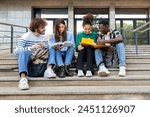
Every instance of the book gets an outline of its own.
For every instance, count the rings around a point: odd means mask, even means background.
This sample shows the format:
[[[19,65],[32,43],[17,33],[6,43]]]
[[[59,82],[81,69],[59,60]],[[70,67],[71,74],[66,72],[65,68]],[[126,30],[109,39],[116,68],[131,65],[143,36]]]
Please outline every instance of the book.
[[[104,45],[99,45],[95,43],[93,39],[87,38],[82,38],[82,40],[80,44],[84,46],[91,46],[95,48],[101,48],[108,47],[110,46]]]
[[[60,46],[68,47],[73,46],[73,43],[70,41],[66,41],[64,42],[57,42],[52,45],[53,48],[55,48],[59,45]]]

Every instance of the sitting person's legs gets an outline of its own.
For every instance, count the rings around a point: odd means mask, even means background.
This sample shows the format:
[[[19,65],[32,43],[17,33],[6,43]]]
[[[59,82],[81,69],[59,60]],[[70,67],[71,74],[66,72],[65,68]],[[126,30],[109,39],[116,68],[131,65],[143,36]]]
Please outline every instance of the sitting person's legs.
[[[96,64],[98,68],[98,75],[102,77],[104,76],[108,76],[110,73],[106,68],[104,64],[103,57],[103,53],[102,55],[103,51],[100,49],[96,49],[95,52],[95,58]]]
[[[125,51],[125,47],[123,43],[119,43],[115,45],[118,56],[119,60],[119,74],[117,75],[121,76],[125,76],[126,74],[126,66],[125,68],[126,64]]]
[[[63,54],[66,54],[62,51],[58,50],[56,50],[56,61],[57,65],[59,68],[59,73],[58,74],[59,78],[65,78],[66,75],[65,72],[63,58]]]
[[[87,52],[86,57],[87,61],[86,62],[86,75],[87,77],[91,77],[92,76],[93,64],[94,53],[94,49],[92,47],[88,46],[87,48],[86,46],[86,52],[87,50],[86,54]]]
[[[27,71],[28,67],[28,65],[31,55],[29,51],[27,50],[22,51],[22,49],[19,53],[18,57],[18,61],[19,73],[21,79],[20,79],[19,83],[18,87],[19,85],[19,89],[29,89],[28,81],[26,77],[28,73],[28,69]]]
[[[45,69],[44,77],[52,78],[56,77],[56,75],[53,70],[52,67],[52,66],[56,65],[55,58],[55,49],[51,47],[49,47],[48,56],[48,65],[46,71]]]
[[[74,47],[68,47],[68,49],[65,54],[65,58],[64,62],[65,64],[65,68],[66,76],[72,76],[74,75],[70,72],[69,68],[69,64],[70,65],[73,58],[74,52]]]
[[[84,63],[86,56],[86,49],[85,48],[83,49],[78,52],[77,63],[77,67],[78,77],[83,77],[84,76],[83,69]]]

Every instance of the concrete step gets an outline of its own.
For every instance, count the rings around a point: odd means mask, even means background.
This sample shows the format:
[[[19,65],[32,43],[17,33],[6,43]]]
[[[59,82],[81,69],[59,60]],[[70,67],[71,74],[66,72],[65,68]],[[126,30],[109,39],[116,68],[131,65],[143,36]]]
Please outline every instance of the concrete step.
[[[4,65],[7,64],[5,65],[10,64],[17,65],[18,63],[17,58],[12,56],[12,57],[3,58],[2,56],[0,59],[0,65]],[[137,61],[135,60],[139,61],[139,60],[144,61],[147,60],[145,61],[149,61],[150,57],[150,55],[148,56],[138,56],[132,55],[134,56],[128,56],[128,54],[126,58],[127,62],[130,61]]]
[[[63,86],[59,87],[57,86],[53,86],[51,87],[30,87],[30,90],[26,90],[22,91],[17,89],[19,88],[15,87],[0,87],[1,88],[0,93],[0,99],[40,99],[80,99],[120,99],[150,99],[150,86],[110,86]]]
[[[86,81],[84,80],[89,81],[93,81],[93,80],[97,81],[95,80],[102,81],[115,81],[113,80],[117,81],[115,80],[119,81],[123,81],[128,80],[126,81],[131,80],[150,80],[150,79],[149,75],[127,75],[124,77],[120,77],[117,75],[110,75],[106,77],[100,77],[96,75],[95,75],[91,77],[78,77],[75,75],[72,77],[67,77],[63,78],[55,77],[57,78],[52,78],[36,77],[29,77],[27,78],[31,81],[77,81],[75,80]],[[19,80],[18,76],[0,76],[0,82],[4,82],[2,81],[6,82],[8,81],[17,82]]]
[[[45,81],[47,80],[43,81],[45,80],[40,81],[40,80],[33,81],[29,81],[30,88],[31,87],[44,87],[59,86],[57,87],[64,86],[141,86],[139,85],[146,86],[150,86],[150,80],[145,80],[141,81],[141,80],[136,81],[126,80],[115,80],[113,81],[108,79],[108,80],[81,80],[82,79],[75,80],[71,79],[73,80],[59,80],[57,81],[53,80]],[[1,81],[0,83],[0,87],[17,87],[18,85],[18,81],[13,82],[11,81],[5,81],[7,82]]]
[[[127,66],[129,68],[138,68],[136,67],[140,68],[144,68],[142,69],[146,68],[150,68],[150,63],[128,63]]]
[[[73,77],[61,78],[49,79],[40,77],[38,78],[29,78],[29,82],[30,88],[29,90],[25,90],[23,91],[18,89],[17,84],[18,86],[18,78],[14,76],[6,77],[5,76],[1,77],[0,78],[0,99],[150,99],[150,77],[147,75],[128,75],[125,77],[119,77],[116,75],[111,75],[107,77],[102,77],[94,76],[90,78],[85,77],[81,78],[75,76]]]
[[[150,45],[138,45],[138,48],[150,48]],[[135,45],[126,45],[126,48],[135,48],[137,46]]]
[[[150,63],[150,59],[140,58],[141,59],[137,58],[130,58],[132,59],[128,59],[126,60],[127,64],[132,63],[144,63],[142,64],[146,63]]]
[[[140,64],[134,65],[133,63],[131,66],[130,64],[128,68],[128,64],[126,70],[126,71],[128,75],[137,75],[135,74],[140,75],[141,74],[150,75],[150,67],[145,65],[142,64],[140,67]],[[0,71],[0,76],[12,76],[10,75],[17,76],[18,74],[18,69],[13,69],[15,70],[11,69],[3,69],[1,70]],[[111,73],[111,75],[117,75],[119,71],[119,68],[108,68],[108,69]],[[71,71],[75,72],[75,69],[76,68],[71,68]],[[95,71],[95,74],[97,74],[97,71]],[[73,73],[75,74],[77,73]]]
[[[135,80],[150,80],[150,79],[149,75],[142,74],[140,75],[128,75],[128,74],[124,77],[120,77],[117,75],[110,75],[106,77],[100,77],[97,75],[95,75],[91,77],[78,77],[75,75],[72,77],[58,78],[59,77],[54,78],[50,78],[38,77],[29,77],[27,78],[31,81],[41,81],[39,82],[44,81],[77,81],[75,80],[80,81],[94,81],[92,80],[97,81],[97,80],[100,81],[117,81],[115,80],[120,81],[124,81],[128,80],[126,81]],[[4,82],[2,81],[6,82],[8,81],[17,82],[19,80],[19,76],[17,75],[15,76],[0,76],[0,82]]]
[[[117,68],[108,68],[111,73],[112,74],[107,77],[100,77],[96,75],[92,77],[88,78],[86,77],[82,77],[80,78],[75,75],[73,77],[59,78],[58,77],[54,79],[42,78],[44,77],[33,78],[29,77],[29,80],[30,90],[20,91],[17,86],[19,79],[18,73],[18,69],[11,69],[16,67],[17,65],[17,57],[12,54],[6,54],[2,57],[0,57],[0,99],[150,99],[150,56],[149,52],[150,46],[139,46],[139,51],[140,55],[136,56],[135,51],[135,46],[126,46],[127,66],[127,75],[124,77],[119,77],[118,74],[119,69]],[[71,70],[75,71],[75,68]]]

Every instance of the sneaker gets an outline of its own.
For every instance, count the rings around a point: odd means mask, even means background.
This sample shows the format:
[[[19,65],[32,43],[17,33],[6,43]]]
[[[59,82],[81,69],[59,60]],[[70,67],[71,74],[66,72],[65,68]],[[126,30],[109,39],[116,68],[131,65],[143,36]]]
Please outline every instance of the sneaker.
[[[29,87],[27,78],[21,78],[19,82],[19,86],[18,84],[19,89],[24,90],[30,89],[29,88]]]
[[[49,78],[55,78],[56,76],[56,75],[52,69],[51,68],[47,68],[44,73],[44,77]]]
[[[92,77],[92,75],[91,71],[87,71],[86,73],[86,77]]]
[[[83,77],[84,75],[83,70],[78,70],[78,72],[77,76],[79,77]]]
[[[99,76],[101,77],[108,76],[110,73],[106,68],[105,66],[100,66],[98,73]]]
[[[119,69],[119,73],[117,74],[121,77],[124,77],[126,74],[126,67],[125,66],[121,66]]]

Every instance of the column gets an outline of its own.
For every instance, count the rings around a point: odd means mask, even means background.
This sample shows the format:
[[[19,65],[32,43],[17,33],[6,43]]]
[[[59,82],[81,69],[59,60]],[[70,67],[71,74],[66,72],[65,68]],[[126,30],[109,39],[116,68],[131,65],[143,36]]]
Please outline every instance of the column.
[[[150,45],[150,29],[148,32],[148,39],[147,42],[148,40],[148,45]],[[147,13],[148,17],[148,21],[150,22],[150,8],[148,8],[148,15]],[[149,26],[150,28],[150,25]]]
[[[109,13],[109,21],[110,29],[115,29],[115,6],[116,5],[110,4]]]
[[[69,0],[68,7],[68,30],[72,32],[73,34],[74,32],[74,13],[73,0]]]

